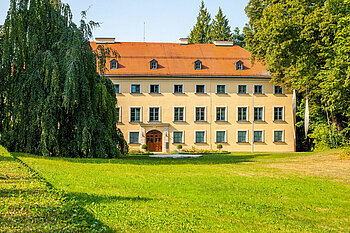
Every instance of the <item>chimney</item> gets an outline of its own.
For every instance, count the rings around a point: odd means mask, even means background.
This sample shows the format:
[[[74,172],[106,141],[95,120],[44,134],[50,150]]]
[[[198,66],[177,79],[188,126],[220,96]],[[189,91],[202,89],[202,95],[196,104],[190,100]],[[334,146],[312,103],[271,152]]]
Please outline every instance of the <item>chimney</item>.
[[[214,45],[218,46],[222,46],[231,47],[235,44],[234,43],[233,41],[213,41]]]
[[[180,38],[179,41],[180,39],[180,44],[183,45],[188,45],[189,43],[189,39],[187,38]]]
[[[115,42],[115,38],[113,37],[98,37],[98,38],[96,37],[95,39],[97,44],[114,44]]]

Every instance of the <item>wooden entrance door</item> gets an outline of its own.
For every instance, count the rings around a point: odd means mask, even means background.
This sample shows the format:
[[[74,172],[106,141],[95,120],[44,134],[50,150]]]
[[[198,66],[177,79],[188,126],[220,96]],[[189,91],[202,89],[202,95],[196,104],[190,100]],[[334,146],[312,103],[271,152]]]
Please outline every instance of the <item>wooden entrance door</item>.
[[[162,152],[162,133],[157,130],[151,130],[153,131],[149,131],[146,135],[146,141],[147,147],[150,152]]]

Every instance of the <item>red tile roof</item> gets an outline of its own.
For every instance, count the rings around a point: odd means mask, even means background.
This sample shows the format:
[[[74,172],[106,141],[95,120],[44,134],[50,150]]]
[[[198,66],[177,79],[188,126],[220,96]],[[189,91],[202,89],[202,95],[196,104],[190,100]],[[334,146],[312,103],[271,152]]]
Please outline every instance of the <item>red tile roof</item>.
[[[119,53],[120,57],[116,58],[118,61],[118,69],[114,70],[110,70],[109,62],[115,58],[107,59],[107,70],[106,75],[134,76],[241,76],[248,77],[250,76],[269,77],[266,67],[257,61],[252,65],[250,59],[250,53],[246,50],[236,45],[229,47],[217,46],[213,44],[194,44],[182,45],[178,43],[151,43],[129,42],[117,42],[113,44],[103,44],[103,46],[107,46]],[[244,64],[244,70],[238,72],[235,67],[235,62],[242,60]],[[158,70],[151,70],[149,62],[154,59],[158,60]],[[195,70],[193,63],[197,60],[202,61],[202,70]],[[96,49],[99,44],[95,42],[91,42],[92,49]]]

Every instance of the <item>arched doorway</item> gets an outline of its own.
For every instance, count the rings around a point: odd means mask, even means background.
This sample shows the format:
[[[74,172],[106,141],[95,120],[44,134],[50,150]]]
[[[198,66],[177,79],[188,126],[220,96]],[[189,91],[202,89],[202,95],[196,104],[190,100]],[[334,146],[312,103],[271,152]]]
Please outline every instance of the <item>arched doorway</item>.
[[[162,134],[160,131],[156,130],[150,130],[146,135],[146,141],[147,147],[150,152],[162,152]]]

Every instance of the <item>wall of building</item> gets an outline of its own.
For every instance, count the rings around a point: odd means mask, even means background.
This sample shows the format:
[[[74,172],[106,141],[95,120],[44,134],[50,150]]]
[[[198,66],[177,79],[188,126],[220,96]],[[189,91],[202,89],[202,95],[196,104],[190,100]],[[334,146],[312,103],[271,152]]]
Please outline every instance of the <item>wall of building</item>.
[[[181,78],[147,77],[141,78],[137,77],[133,78],[127,77],[110,77],[113,83],[120,85],[120,93],[117,94],[118,104],[121,108],[121,121],[118,126],[124,134],[126,140],[129,142],[129,131],[139,131],[141,137],[150,130],[157,129],[169,137],[164,139],[164,143],[168,140],[169,144],[169,151],[175,151],[177,144],[173,144],[173,130],[184,131],[184,138],[183,149],[195,147],[199,149],[212,149],[216,150],[217,146],[216,139],[216,130],[226,130],[227,143],[222,143],[223,150],[234,151],[251,151],[252,135],[252,90],[254,85],[263,84],[263,94],[254,94],[254,107],[264,107],[264,121],[254,123],[254,130],[263,130],[264,143],[254,143],[254,150],[264,152],[290,152],[295,151],[293,116],[292,105],[292,93],[284,90],[284,94],[274,94],[274,86],[269,79],[260,78],[213,78],[209,79],[199,78]],[[158,126],[148,122],[148,111],[151,106],[161,106],[161,125]],[[130,123],[130,106],[142,106],[142,127],[140,123]],[[174,106],[185,106],[185,122],[173,122]],[[206,122],[195,122],[195,106],[206,106]],[[237,106],[248,106],[248,122],[237,122]],[[223,122],[216,122],[216,106],[225,106],[227,110],[227,121]],[[195,144],[195,130],[202,130],[206,131],[206,143]],[[237,130],[248,130],[248,143],[237,143]],[[274,121],[274,107],[284,107],[284,121]],[[274,130],[284,130],[284,142],[274,142]],[[196,84],[206,84],[206,94],[195,94],[195,88]],[[130,93],[131,84],[141,84],[141,94],[135,94]],[[238,84],[246,84],[248,88],[248,94],[237,94]],[[150,84],[160,84],[160,94],[150,94]],[[174,84],[184,84],[184,94],[174,94]],[[226,84],[226,94],[216,94],[216,88],[217,84]],[[141,144],[146,143],[140,138],[140,144],[130,144],[130,150],[139,150]],[[164,144],[162,152],[166,152]]]

